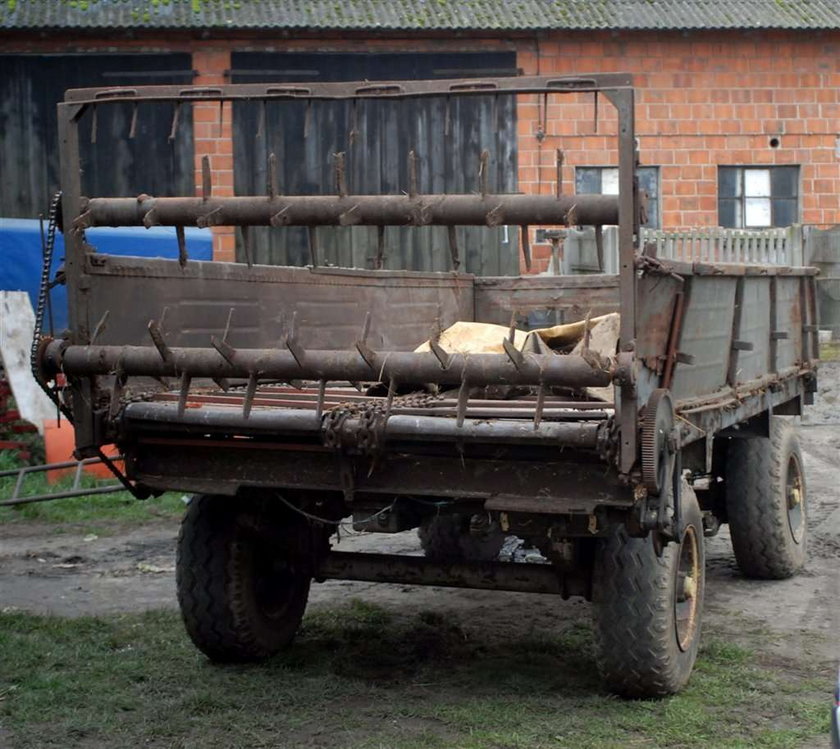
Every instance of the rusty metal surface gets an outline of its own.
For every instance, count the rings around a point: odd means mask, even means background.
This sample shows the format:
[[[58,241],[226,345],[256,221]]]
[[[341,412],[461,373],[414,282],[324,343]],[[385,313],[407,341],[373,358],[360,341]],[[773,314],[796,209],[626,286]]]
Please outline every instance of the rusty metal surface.
[[[105,226],[272,226],[276,227],[291,226],[481,226],[559,224],[615,224],[618,219],[618,198],[606,195],[582,195],[574,196],[417,194],[413,195],[279,196],[202,197],[157,198],[143,195],[137,198],[93,198],[83,204],[83,214],[75,221],[78,228]]]
[[[471,562],[455,561],[447,563],[437,563],[423,558],[369,553],[331,552],[319,560],[314,576],[317,579],[333,579],[399,583],[405,585],[426,585],[553,594],[564,596],[589,596],[590,583],[587,575],[581,570],[575,574],[563,573],[551,564],[532,564],[493,562]]]
[[[109,310],[108,323],[97,338],[98,344],[151,344],[147,328],[149,320],[161,320],[166,342],[171,346],[208,346],[211,336],[221,337],[230,317],[229,341],[235,346],[258,348],[275,346],[296,312],[299,341],[305,348],[350,349],[361,331],[367,312],[371,313],[369,344],[376,349],[403,351],[412,350],[438,327],[446,328],[457,320],[472,320],[474,303],[472,275],[460,274],[262,266],[250,268],[240,264],[191,261],[182,269],[176,261],[99,255],[87,256],[90,328]]]
[[[585,319],[587,315],[594,317],[618,311],[620,306],[618,277],[609,275],[585,276],[474,277],[475,321],[508,325],[513,312],[520,317],[527,317],[529,313],[539,313],[553,324]]]

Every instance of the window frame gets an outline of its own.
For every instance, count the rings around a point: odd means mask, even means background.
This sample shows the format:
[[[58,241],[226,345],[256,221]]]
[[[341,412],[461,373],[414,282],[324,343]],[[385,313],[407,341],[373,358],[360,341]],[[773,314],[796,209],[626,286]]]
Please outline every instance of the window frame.
[[[801,164],[770,164],[764,165],[742,164],[720,164],[717,168],[718,203],[717,210],[718,225],[727,228],[750,230],[760,230],[774,228],[783,228],[799,222],[801,217]],[[770,223],[766,225],[747,224],[747,199],[765,198],[769,201]],[[768,172],[769,186],[769,196],[746,195],[747,172],[757,172],[764,171]],[[789,182],[794,186],[794,194],[781,194],[773,192],[774,178],[772,173],[776,170],[795,170],[795,178]],[[725,172],[730,170],[736,173],[737,186],[735,195],[726,195],[722,194],[723,178]],[[777,217],[781,201],[795,201],[794,215],[789,223],[783,223]],[[740,222],[724,223],[722,206],[726,203],[734,203],[737,207],[735,218],[740,218]]]
[[[613,165],[576,165],[574,181],[575,185],[575,194],[608,194],[603,192],[603,173],[608,170],[618,171],[618,167]],[[640,165],[636,167],[636,176],[643,170],[652,170],[655,178],[656,194],[649,198],[649,206],[652,201],[656,205],[655,222],[649,222],[643,225],[645,228],[660,229],[662,225],[661,196],[661,169],[659,165]],[[592,171],[597,170],[599,174],[599,182],[600,192],[595,193],[591,192],[579,192],[578,187],[578,180],[579,174],[588,170]]]

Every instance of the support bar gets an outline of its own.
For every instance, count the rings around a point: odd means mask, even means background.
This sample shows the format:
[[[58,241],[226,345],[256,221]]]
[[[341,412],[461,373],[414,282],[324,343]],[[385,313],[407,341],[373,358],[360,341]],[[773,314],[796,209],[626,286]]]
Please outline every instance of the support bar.
[[[83,227],[147,225],[303,226],[338,225],[400,226],[447,225],[497,226],[501,224],[524,225],[615,224],[618,220],[618,197],[607,195],[550,196],[546,195],[517,195],[420,194],[416,195],[298,196],[182,197],[94,198],[88,200],[79,219]]]
[[[330,552],[319,562],[314,575],[317,580],[334,579],[467,588],[553,594],[558,594],[565,598],[572,596],[589,596],[589,581],[582,575],[564,575],[550,564],[535,564],[491,562],[462,562],[439,564],[420,557],[346,552]]]
[[[74,377],[111,374],[118,370],[128,376],[172,377],[185,376],[215,379],[228,378],[248,379],[254,373],[261,379],[389,382],[392,378],[401,383],[431,383],[458,385],[468,381],[471,386],[498,384],[527,385],[543,383],[548,386],[585,387],[607,386],[613,379],[609,369],[596,369],[579,355],[525,354],[517,367],[503,354],[452,354],[448,367],[444,370],[433,353],[371,352],[371,361],[364,360],[357,351],[307,350],[299,363],[290,351],[279,349],[237,349],[229,361],[214,348],[170,348],[171,360],[164,361],[155,347],[121,346],[64,346],[64,341],[54,341],[45,350],[42,366],[48,377],[61,372]]]

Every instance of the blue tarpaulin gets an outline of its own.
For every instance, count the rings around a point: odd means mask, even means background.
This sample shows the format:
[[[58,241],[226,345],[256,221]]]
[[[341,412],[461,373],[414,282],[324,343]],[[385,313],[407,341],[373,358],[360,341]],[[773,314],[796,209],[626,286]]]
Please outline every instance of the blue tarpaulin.
[[[35,309],[42,268],[42,250],[39,220],[0,218],[0,290],[27,290]],[[88,243],[104,254],[177,259],[178,253],[176,230],[170,227],[128,227],[108,228],[103,227],[86,230],[85,235]],[[212,260],[212,235],[210,229],[185,228],[186,242],[190,260]],[[65,286],[56,286],[51,293],[52,312],[54,331],[58,334],[67,327],[67,297]],[[57,233],[51,279],[64,261],[64,246],[62,234]],[[48,332],[49,320],[45,318],[44,329]]]

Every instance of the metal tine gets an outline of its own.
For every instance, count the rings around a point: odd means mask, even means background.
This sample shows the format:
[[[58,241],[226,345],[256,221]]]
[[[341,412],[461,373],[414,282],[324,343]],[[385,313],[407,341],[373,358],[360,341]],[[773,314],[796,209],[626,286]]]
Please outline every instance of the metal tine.
[[[289,350],[299,367],[303,367],[305,355],[305,350],[300,344],[297,339],[297,311],[293,311],[289,327],[282,344]]]
[[[515,344],[516,324],[517,314],[515,309],[511,314],[511,320],[509,328],[508,337],[504,338],[502,343],[504,351],[518,371],[524,362],[524,355],[517,349]]]
[[[150,336],[163,361],[167,363],[171,362],[173,358],[171,350],[166,343],[164,337],[162,330],[162,321],[160,324],[150,319],[147,328]]]
[[[222,138],[223,134],[224,116],[224,100],[219,99],[219,121],[218,138]]]
[[[335,162],[335,174],[336,190],[339,197],[345,197],[347,194],[345,166],[345,152],[339,152],[333,154]]]
[[[224,334],[222,340],[226,342],[230,331],[231,322],[234,311],[234,307],[230,307],[225,326]]]
[[[318,393],[316,407],[316,418],[320,419],[323,415],[326,396],[326,380],[319,380],[318,389]]]
[[[310,257],[310,262],[313,267],[318,267],[318,255],[317,232],[317,226],[307,226],[308,241],[308,245]]]
[[[517,316],[517,312],[515,309],[511,311],[511,316],[509,326],[508,336],[508,340],[513,344],[515,344],[515,339]]]
[[[582,352],[585,357],[588,352],[590,346],[591,334],[591,327],[590,323],[591,315],[591,308],[586,314],[584,324],[584,331]]]
[[[362,332],[360,339],[356,341],[355,346],[361,357],[371,369],[375,369],[376,359],[376,353],[367,345],[367,339],[370,331],[371,319],[371,312],[367,311],[365,317]]]
[[[594,131],[597,135],[598,131],[599,109],[599,102],[598,93],[597,89],[594,93]]]
[[[600,225],[595,225],[595,240],[598,269],[600,272],[604,272],[604,257],[603,234],[603,227]]]
[[[544,408],[546,392],[546,388],[543,382],[540,382],[535,406],[534,421],[534,430],[538,430],[542,417]]]
[[[418,192],[417,158],[414,150],[410,150],[408,156],[409,193],[409,197],[414,198]]]
[[[244,225],[241,227],[243,239],[243,249],[247,265],[250,269],[253,265],[253,235],[252,226]]]
[[[178,246],[178,261],[181,268],[186,267],[189,258],[186,246],[185,229],[183,225],[176,225],[176,235]]]
[[[385,423],[387,426],[387,421],[390,416],[397,387],[396,379],[392,377],[389,381],[384,418]]]
[[[97,141],[98,119],[97,106],[93,104],[92,108],[91,119],[91,126],[90,143],[96,145]]]
[[[72,490],[77,490],[80,486],[84,464],[82,460],[78,461],[74,471],[74,477],[72,485]]]
[[[277,170],[277,159],[275,154],[271,153],[268,157],[267,164],[267,185],[266,185],[268,197],[271,199],[275,198],[279,193],[278,187]]]
[[[266,126],[266,102],[264,99],[259,102],[260,105],[258,119],[258,127],[255,136],[257,138],[261,138],[265,134]]]
[[[212,185],[210,161],[208,154],[202,157],[202,196],[203,200],[209,199],[212,195]]]
[[[494,134],[499,132],[499,95],[497,94],[492,97],[491,119],[493,126],[493,130]]]
[[[97,322],[90,340],[90,344],[93,345],[99,336],[106,328],[107,321],[109,317],[110,311],[106,310],[103,314],[98,322]]]
[[[249,376],[248,384],[247,385],[243,405],[243,418],[248,419],[251,411],[255,396],[257,387],[258,379],[255,373],[252,372]]]
[[[136,131],[138,116],[138,104],[136,101],[133,105],[128,136],[129,139],[134,139],[136,135]]]
[[[181,102],[176,102],[175,105],[172,122],[168,139],[171,144],[176,138],[177,132],[180,121],[181,106]]]
[[[521,248],[527,272],[530,272],[532,268],[532,263],[529,239],[529,227],[523,224],[520,228],[520,234]]]
[[[488,190],[488,185],[489,171],[488,167],[489,157],[489,150],[483,149],[480,155],[480,160],[478,176],[479,176],[479,189],[482,197],[486,197]]]
[[[564,152],[559,147],[556,151],[556,195],[559,199],[563,192],[563,186],[562,171],[564,163]]]
[[[190,375],[186,372],[181,372],[180,382],[179,397],[177,407],[177,412],[179,416],[183,415],[185,410],[191,381]]]
[[[385,250],[385,226],[377,226],[377,252],[374,261],[374,269],[379,270],[383,268],[385,258],[384,254]]]
[[[448,240],[453,269],[457,272],[459,270],[461,263],[457,241],[457,226],[451,225],[447,227],[448,233]]]
[[[464,378],[459,389],[458,396],[456,416],[456,426],[459,428],[463,426],[469,398],[469,390],[470,390],[467,379]]]
[[[230,345],[227,341],[234,309],[232,306],[229,311],[223,336],[220,341],[216,336],[211,336],[211,344],[227,362],[233,364],[237,353],[236,349]],[[217,380],[215,380],[223,390],[227,390],[227,386],[222,384]]]
[[[124,386],[127,380],[127,378],[120,365],[114,379],[109,408],[109,418],[114,419],[119,412],[121,406],[120,401],[124,390]]]
[[[226,393],[230,389],[230,384],[228,380],[224,378],[213,378],[213,382],[218,385],[218,387]]]

